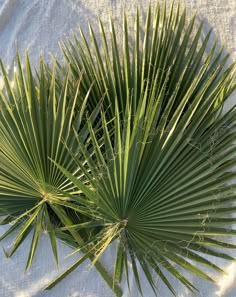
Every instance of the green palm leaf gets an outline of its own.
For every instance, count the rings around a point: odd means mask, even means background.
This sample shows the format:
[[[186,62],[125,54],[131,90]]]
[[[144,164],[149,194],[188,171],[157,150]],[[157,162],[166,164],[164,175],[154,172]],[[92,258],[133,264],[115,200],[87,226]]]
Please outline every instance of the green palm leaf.
[[[64,142],[68,145],[75,154],[78,149],[75,145],[75,139],[72,127],[82,132],[86,140],[86,129],[81,126],[81,119],[84,110],[79,111],[76,106],[79,89],[79,83],[76,96],[69,101],[67,97],[68,73],[64,81],[64,86],[60,92],[56,92],[55,65],[53,70],[51,80],[47,79],[45,65],[41,58],[39,78],[37,82],[33,77],[29,60],[26,54],[26,72],[23,71],[19,56],[17,56],[17,63],[18,67],[13,80],[14,85],[12,86],[2,63],[1,66],[6,88],[1,94],[0,133],[1,142],[0,147],[1,164],[0,169],[1,173],[0,180],[0,209],[1,215],[8,215],[17,225],[19,232],[10,255],[12,255],[20,244],[29,227],[34,223],[34,234],[27,266],[28,268],[31,264],[42,228],[46,228],[50,233],[50,237],[55,258],[57,263],[57,255],[54,232],[52,230],[49,214],[52,210],[50,205],[62,199],[57,191],[61,189],[68,190],[72,188],[70,182],[63,176],[50,159],[54,159],[70,171],[75,172],[79,169],[72,162]]]
[[[78,81],[74,92],[69,93],[69,82],[70,70],[67,71],[62,81],[60,65],[55,61],[52,69],[45,65],[41,57],[40,68],[35,78],[32,73],[29,59],[26,52],[25,72],[18,54],[16,59],[17,67],[12,84],[1,61],[1,67],[5,84],[5,88],[0,96],[1,111],[0,120],[0,215],[7,217],[2,221],[2,225],[13,221],[14,225],[0,238],[3,239],[18,230],[11,251],[5,251],[7,256],[12,256],[33,228],[34,231],[26,268],[29,269],[32,263],[42,230],[48,231],[55,260],[58,266],[57,244],[56,246],[57,227],[72,224],[70,209],[82,215],[79,220],[83,221],[89,213],[90,203],[83,199],[76,198],[76,201],[62,195],[62,189],[72,196],[75,188],[71,182],[58,168],[52,161],[53,160],[71,172],[85,184],[88,182],[86,176],[74,161],[70,154],[82,156],[76,138],[80,137],[84,145],[88,141],[89,131],[86,121],[87,117],[94,123],[99,123],[98,114],[100,108],[99,103],[92,112],[86,117],[86,108],[89,92],[82,98],[80,92],[81,77]],[[88,234],[83,234],[84,240],[78,231],[69,231],[77,247],[82,244]],[[113,287],[112,280],[101,264],[97,263],[96,268],[108,284]],[[120,290],[117,286],[113,289],[117,296],[122,295]],[[59,236],[62,240],[68,236],[68,232],[63,236]],[[87,148],[88,154],[93,155],[91,150]],[[86,167],[86,160],[80,160]],[[88,256],[93,260],[92,255]]]
[[[80,193],[58,168],[52,160],[56,162],[71,172],[84,184],[88,183],[87,177],[88,173],[83,173],[77,163],[73,162],[72,154],[80,158],[80,166],[86,167],[86,160],[82,156],[76,138],[80,138],[90,156],[94,154],[87,146],[89,130],[85,120],[89,120],[97,126],[100,121],[98,117],[100,103],[86,116],[86,107],[90,91],[82,98],[80,92],[81,76],[74,91],[69,91],[70,80],[69,82],[70,69],[62,76],[60,66],[55,60],[52,70],[41,59],[39,72],[36,80],[33,76],[28,56],[26,53],[26,71],[24,72],[19,56],[17,55],[17,63],[18,67],[13,80],[15,86],[11,86],[9,78],[1,62],[1,66],[6,88],[1,92],[0,135],[1,140],[0,149],[0,215],[8,216],[1,223],[15,222],[13,226],[0,238],[4,239],[17,229],[18,233],[13,243],[12,251],[5,253],[11,257],[33,228],[34,232],[26,268],[29,269],[32,263],[41,233],[43,229],[48,231],[55,260],[58,266],[58,259],[56,241],[57,237],[65,242],[70,238],[76,246],[81,246],[90,234],[89,232],[80,235],[80,231],[65,231],[63,235],[57,231],[58,227],[73,224],[72,216],[74,211],[80,215],[79,220],[85,223],[90,213],[91,203],[83,198],[71,199],[73,192]],[[121,289],[117,286],[113,287],[112,279],[102,265],[98,261],[95,265],[98,271],[117,296],[121,296]],[[84,257],[93,260],[92,253]],[[67,191],[67,198],[62,192]]]
[[[90,99],[91,108],[96,105],[98,99],[105,95],[103,103],[105,111],[111,105],[109,112],[102,116],[102,126],[104,142],[101,146],[96,128],[92,122],[88,121],[91,143],[95,156],[89,157],[79,136],[77,141],[90,169],[86,171],[74,155],[74,161],[86,175],[90,183],[89,187],[75,178],[73,174],[58,164],[57,166],[65,175],[94,204],[94,223],[104,220],[104,227],[89,241],[90,251],[95,255],[94,264],[114,239],[120,240],[114,265],[114,283],[120,281],[130,260],[137,286],[142,293],[137,266],[139,262],[150,285],[155,292],[155,282],[152,275],[153,270],[171,291],[175,295],[177,294],[165,274],[166,269],[190,290],[196,290],[182,270],[212,281],[214,280],[204,270],[202,266],[207,266],[218,272],[223,270],[207,259],[207,255],[232,259],[218,248],[236,248],[222,240],[222,236],[228,237],[236,234],[236,230],[232,230],[229,225],[235,222],[232,205],[235,201],[235,173],[233,169],[236,163],[236,150],[234,145],[236,134],[236,106],[223,115],[221,111],[224,103],[236,88],[234,64],[227,67],[228,55],[224,55],[223,49],[217,54],[215,44],[209,53],[205,54],[211,33],[200,43],[202,23],[194,33],[195,17],[186,25],[186,12],[180,13],[179,6],[176,12],[171,8],[169,15],[157,6],[153,13],[149,8],[146,19],[145,37],[141,39],[139,13],[137,13],[135,43],[129,42],[128,23],[124,16],[124,30],[123,53],[120,58],[113,21],[111,24],[111,44],[101,23],[102,50],[97,46],[98,42],[91,27],[91,47],[81,32],[81,42],[76,36],[74,42],[68,41],[63,47],[65,57],[70,62],[75,80],[83,68],[85,75],[81,83],[82,92],[87,92],[87,87],[94,81]]]

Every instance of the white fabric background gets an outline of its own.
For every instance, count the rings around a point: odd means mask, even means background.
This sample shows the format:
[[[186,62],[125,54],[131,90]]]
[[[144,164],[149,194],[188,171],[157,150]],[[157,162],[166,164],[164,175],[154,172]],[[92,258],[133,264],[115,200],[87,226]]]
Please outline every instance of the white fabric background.
[[[4,63],[12,67],[15,53],[16,44],[23,57],[24,50],[27,46],[32,61],[36,62],[41,52],[49,59],[50,53],[57,53],[60,58],[58,43],[62,39],[79,25],[87,32],[87,22],[89,21],[95,24],[98,16],[107,23],[109,14],[119,21],[122,15],[122,11],[125,5],[131,16],[137,4],[144,10],[150,1],[126,0],[0,0],[0,55]],[[43,287],[58,274],[54,265],[52,253],[50,249],[47,235],[43,233],[31,272],[24,273],[24,267],[27,257],[27,250],[30,246],[30,236],[11,259],[5,258],[2,247],[10,248],[12,237],[0,243],[0,297],[113,297],[112,292],[101,279],[95,269],[89,269],[89,263],[87,262],[75,271],[66,279],[50,291],[42,291]],[[200,18],[204,18],[206,22],[206,31],[210,26],[214,28],[214,35],[218,36],[221,43],[224,43],[231,54],[232,60],[236,59],[236,0],[192,0],[185,3],[190,15],[197,11]],[[193,283],[200,289],[200,293],[194,296],[211,297],[236,297],[236,264],[217,260],[218,264],[222,265],[228,273],[228,276],[216,276],[217,284],[213,285],[193,277]],[[64,270],[78,255],[64,259],[71,250],[59,241],[60,271]],[[132,278],[131,283],[131,294],[123,283],[124,297],[134,297],[139,296]],[[110,266],[114,248],[111,248],[102,259],[107,269],[112,270]],[[175,289],[179,292],[179,297],[189,297],[193,296],[176,282],[174,282]],[[163,285],[157,280],[160,297],[170,297],[171,295]],[[144,288],[144,297],[153,297],[154,295],[143,277],[142,281]],[[0,235],[6,230],[7,226],[0,226]],[[236,100],[234,95],[228,107]]]

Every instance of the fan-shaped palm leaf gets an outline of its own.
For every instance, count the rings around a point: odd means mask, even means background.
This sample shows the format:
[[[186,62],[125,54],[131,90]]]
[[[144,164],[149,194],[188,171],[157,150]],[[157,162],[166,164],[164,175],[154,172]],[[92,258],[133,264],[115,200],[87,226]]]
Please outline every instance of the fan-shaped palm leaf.
[[[56,75],[56,63],[52,71],[47,67],[41,58],[38,80],[33,77],[29,60],[26,54],[26,71],[23,71],[19,56],[17,56],[17,67],[12,85],[2,63],[1,66],[5,84],[5,88],[1,94],[0,101],[1,107],[0,120],[0,215],[6,216],[2,223],[14,222],[13,226],[1,236],[1,240],[17,229],[17,234],[10,252],[5,253],[11,257],[31,230],[34,230],[32,241],[27,264],[27,269],[31,265],[42,230],[47,230],[50,236],[51,243],[56,262],[58,262],[56,243],[57,225],[72,224],[71,214],[68,214],[68,209],[80,209],[81,216],[79,221],[83,222],[82,214],[86,215],[87,211],[83,209],[91,205],[84,199],[76,202],[62,196],[59,191],[73,192],[74,187],[61,171],[53,164],[52,159],[71,172],[84,183],[87,183],[86,177],[74,162],[68,149],[74,154],[79,155],[79,149],[74,131],[81,137],[84,145],[87,141],[89,132],[85,115],[87,101],[89,94],[82,98],[80,94],[80,78],[77,84],[76,91],[73,97],[68,96],[68,88],[70,71],[68,71],[63,82]],[[78,247],[86,239],[86,235],[82,240],[79,232],[70,231],[71,235]],[[112,280],[99,262],[97,268],[108,284],[112,285]],[[93,123],[97,118],[99,106],[98,104],[89,117]],[[120,296],[120,289],[115,287],[115,292]],[[66,239],[66,234],[58,236]],[[85,259],[89,257],[93,259],[92,255],[86,255]],[[88,153],[93,154],[88,148]]]
[[[216,238],[235,235],[235,231],[227,226],[235,222],[235,217],[228,216],[235,211],[235,180],[236,149],[234,145],[236,134],[236,110],[235,106],[223,116],[221,112],[224,102],[235,89],[234,66],[225,67],[229,55],[223,55],[223,49],[216,55],[215,44],[209,53],[204,56],[210,32],[200,46],[199,41],[202,24],[192,36],[194,19],[191,20],[185,31],[185,12],[180,15],[178,7],[176,14],[171,10],[169,16],[158,7],[154,13],[149,9],[147,16],[145,35],[140,52],[139,19],[138,15],[136,22],[136,37],[131,51],[129,45],[126,17],[124,20],[124,45],[123,58],[119,57],[113,22],[111,35],[112,43],[112,52],[108,51],[107,38],[103,35],[104,52],[105,59],[103,59],[91,28],[94,58],[82,34],[83,44],[76,38],[76,46],[71,43],[64,48],[66,57],[71,63],[75,78],[83,65],[87,76],[81,83],[85,92],[91,81],[95,80],[91,104],[95,104],[97,98],[106,93],[105,108],[111,103],[111,115],[115,115],[114,128],[111,133],[111,125],[106,116],[102,116],[102,123],[104,138],[104,146],[100,145],[94,125],[89,123],[90,135],[96,158],[89,158],[81,139],[77,136],[77,140],[88,163],[89,169],[85,171],[75,156],[74,161],[80,166],[90,183],[90,187],[86,186],[60,165],[57,165],[73,183],[94,204],[96,212],[90,224],[104,222],[102,230],[87,243],[95,257],[94,263],[114,239],[120,240],[114,264],[114,283],[120,281],[129,258],[131,263],[138,288],[142,292],[137,265],[138,261],[152,287],[156,292],[153,270],[158,275],[175,296],[176,292],[165,274],[166,270],[191,290],[196,289],[178,267],[211,281],[212,279],[199,264],[222,273],[220,268],[206,258],[207,255],[228,259],[232,258],[216,248],[235,248],[235,246]],[[78,223],[74,228],[81,228]]]
[[[68,74],[64,82],[64,86],[59,93],[56,92],[55,67],[50,82],[46,77],[45,66],[41,58],[39,84],[35,80],[32,74],[28,56],[26,56],[26,75],[22,69],[22,65],[18,55],[17,62],[18,68],[15,75],[12,86],[3,65],[1,65],[6,87],[1,96],[0,131],[1,142],[0,147],[1,163],[0,168],[1,172],[0,183],[1,198],[0,203],[1,215],[8,215],[4,222],[15,221],[12,229],[22,227],[14,243],[13,249],[10,254],[13,254],[32,226],[32,222],[36,222],[31,252],[28,265],[30,265],[39,237],[40,232],[43,226],[50,231],[52,245],[56,259],[55,236],[51,223],[51,218],[49,214],[52,210],[50,206],[60,201],[58,190],[62,189],[67,190],[72,189],[71,184],[59,171],[51,161],[50,158],[56,159],[62,166],[75,173],[79,170],[72,161],[66,149],[65,142],[76,153],[78,149],[72,127],[80,131],[86,141],[88,133],[88,128],[80,126],[85,108],[86,98],[80,110],[76,111],[76,106],[79,89],[79,83],[77,89],[77,94],[68,102],[67,94]],[[8,231],[3,237],[9,234]]]

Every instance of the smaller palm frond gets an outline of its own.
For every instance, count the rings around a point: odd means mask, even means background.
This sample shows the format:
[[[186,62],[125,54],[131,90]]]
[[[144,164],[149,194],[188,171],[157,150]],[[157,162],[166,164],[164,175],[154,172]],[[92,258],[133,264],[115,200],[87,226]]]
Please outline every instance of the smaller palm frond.
[[[124,273],[128,276],[128,263],[130,261],[139,292],[142,292],[137,264],[138,262],[155,293],[156,289],[153,272],[161,279],[173,294],[177,295],[166,273],[168,271],[191,291],[197,290],[183,271],[189,272],[210,281],[214,281],[204,270],[204,266],[218,272],[224,271],[207,258],[208,255],[232,260],[233,258],[218,249],[236,247],[227,241],[228,237],[236,234],[229,226],[235,222],[235,180],[236,150],[235,146],[236,132],[236,105],[223,115],[222,110],[224,103],[236,88],[235,79],[235,64],[226,67],[228,55],[224,55],[223,49],[216,55],[215,44],[204,59],[204,54],[210,36],[210,32],[200,46],[199,41],[202,25],[198,29],[196,35],[191,35],[194,18],[184,32],[185,12],[180,16],[178,8],[176,15],[172,9],[169,16],[158,8],[153,15],[153,26],[151,26],[151,8],[148,12],[143,49],[140,54],[138,43],[133,58],[129,54],[129,49],[126,16],[124,20],[124,40],[123,65],[116,51],[116,40],[113,26],[112,33],[112,56],[109,55],[105,36],[104,43],[105,60],[101,59],[98,47],[94,48],[95,58],[89,54],[90,47],[83,47],[76,38],[77,49],[72,43],[64,47],[65,54],[76,69],[73,69],[75,78],[83,63],[85,67],[85,79],[81,82],[85,92],[88,81],[96,79],[92,95],[92,104],[106,91],[107,101],[103,101],[105,110],[111,105],[112,122],[106,114],[101,114],[104,141],[101,146],[96,127],[88,120],[90,139],[94,154],[92,158],[88,154],[79,136],[77,140],[89,168],[85,170],[79,159],[74,156],[74,161],[81,169],[89,182],[90,186],[84,184],[59,164],[57,166],[86,197],[94,207],[94,214],[89,224],[100,225],[100,230],[84,245],[94,256],[93,264],[116,238],[119,242],[116,257],[114,261],[114,284],[120,282]],[[139,27],[139,19],[137,16],[136,26],[136,35]],[[72,228],[82,228],[81,224],[75,224]],[[135,45],[140,38],[136,36]],[[97,45],[94,38],[93,45]]]
[[[86,178],[73,161],[68,149],[75,155],[79,155],[79,148],[77,144],[74,131],[79,134],[84,144],[87,140],[89,131],[85,123],[86,104],[89,93],[82,100],[80,96],[80,81],[79,79],[74,97],[68,96],[69,70],[63,81],[58,84],[57,67],[55,62],[51,73],[41,58],[38,76],[33,76],[29,59],[26,53],[25,67],[24,71],[18,54],[16,58],[17,67],[12,83],[2,63],[1,66],[5,87],[1,93],[0,98],[1,109],[0,115],[0,215],[6,216],[2,223],[14,222],[13,226],[0,238],[3,239],[17,229],[17,235],[14,241],[12,250],[9,252],[9,256],[13,254],[31,230],[34,229],[33,237],[28,259],[27,268],[31,265],[42,229],[46,229],[49,233],[56,262],[58,261],[56,245],[55,226],[62,223],[58,213],[67,207],[76,207],[74,201],[72,205],[69,198],[65,198],[60,194],[61,190],[72,192],[74,187],[55,165],[51,160],[55,160],[59,164],[71,172],[83,182],[86,183]],[[90,116],[92,123],[97,117],[99,105]],[[56,205],[60,209],[56,212]]]

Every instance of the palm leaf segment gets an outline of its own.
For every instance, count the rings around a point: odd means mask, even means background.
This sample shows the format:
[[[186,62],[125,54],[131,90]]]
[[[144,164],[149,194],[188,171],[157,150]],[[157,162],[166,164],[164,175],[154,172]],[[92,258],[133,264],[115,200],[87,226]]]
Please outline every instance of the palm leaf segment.
[[[210,51],[211,29],[207,34],[203,33],[204,22],[197,24],[196,17],[187,22],[185,9],[181,11],[179,4],[174,12],[173,4],[168,15],[165,8],[158,7],[148,10],[144,30],[139,14],[139,9],[137,12],[133,35],[129,33],[129,26],[125,12],[123,20],[123,42],[121,47],[117,39],[117,34],[113,20],[110,21],[110,32],[106,33],[106,27],[100,21],[100,38],[97,38],[92,27],[90,25],[90,40],[87,39],[81,30],[79,38],[75,33],[73,38],[62,43],[61,47],[66,61],[70,64],[73,78],[69,87],[74,88],[72,82],[76,83],[82,71],[84,76],[81,82],[81,94],[86,95],[92,84],[88,106],[93,109],[102,97],[105,108],[110,107],[107,115],[113,118],[115,108],[114,100],[116,97],[120,109],[122,110],[121,117],[123,117],[127,99],[132,97],[132,114],[136,111],[139,100],[143,98],[143,94],[146,90],[148,97],[158,95],[162,90],[167,95],[176,93],[175,104],[169,107],[171,111],[175,110],[181,99],[188,91],[194,79],[196,84],[194,91],[191,95],[192,99],[201,86],[205,82],[213,75],[208,91],[211,91],[221,76],[221,72],[228,60],[230,54],[224,55],[224,47],[220,51],[216,51],[217,43],[216,39]],[[166,98],[159,107],[158,113],[161,113],[168,101]],[[196,75],[203,64],[207,65],[202,70],[197,79]]]
[[[74,130],[78,131],[85,143],[88,135],[88,128],[82,122],[84,115],[87,97],[80,103],[79,86],[78,82],[76,94],[69,100],[67,95],[69,70],[60,90],[58,88],[56,73],[56,64],[50,74],[42,59],[38,76],[38,81],[33,77],[28,56],[26,56],[26,71],[23,70],[19,56],[17,56],[17,70],[14,75],[13,86],[2,63],[1,66],[5,84],[5,88],[1,94],[0,135],[0,215],[7,216],[2,223],[14,222],[13,226],[2,236],[2,240],[17,228],[18,233],[9,256],[12,255],[33,227],[34,231],[27,267],[31,264],[42,229],[46,229],[49,233],[54,254],[57,262],[57,256],[54,224],[58,219],[58,206],[62,206],[60,211],[65,206],[73,206],[68,199],[64,200],[59,191],[61,190],[72,191],[73,187],[70,182],[59,170],[51,160],[55,160],[65,168],[77,176],[81,175],[71,157],[68,148],[76,155],[79,149],[75,140]],[[95,109],[91,117],[92,122],[99,109]],[[79,177],[84,181],[83,174]]]
[[[94,190],[85,186],[71,174],[60,166],[65,175],[97,206],[93,221],[104,222],[102,231],[92,240],[92,251],[98,258],[115,238],[119,243],[115,261],[114,282],[121,280],[125,268],[128,277],[127,261],[130,260],[138,288],[141,292],[137,262],[140,264],[152,288],[156,291],[153,271],[158,275],[175,296],[176,292],[165,274],[166,270],[191,290],[196,289],[179,268],[197,275],[211,281],[211,277],[202,269],[201,265],[223,272],[220,268],[207,259],[207,255],[231,259],[226,253],[220,252],[217,248],[235,248],[235,246],[222,241],[222,236],[234,236],[236,231],[226,227],[235,222],[235,218],[230,216],[235,210],[235,173],[233,169],[236,163],[234,142],[236,137],[236,110],[235,106],[223,116],[221,111],[225,101],[235,89],[234,65],[225,67],[229,55],[223,55],[223,49],[217,54],[216,43],[206,55],[210,31],[201,44],[202,23],[193,34],[195,18],[185,27],[185,10],[181,15],[179,9],[174,13],[172,8],[168,17],[165,9],[158,8],[152,13],[151,9],[147,12],[145,35],[143,41],[140,36],[141,29],[137,12],[135,42],[130,44],[126,17],[124,17],[123,57],[118,56],[117,41],[114,27],[111,21],[111,48],[101,23],[103,50],[99,49],[91,27],[92,45],[89,46],[82,33],[82,41],[69,42],[64,47],[65,56],[71,63],[75,79],[83,66],[85,70],[85,78],[81,83],[85,93],[91,81],[95,81],[91,96],[92,103],[105,94],[104,107],[111,105],[111,113],[115,118],[112,126],[107,116],[102,116],[102,125],[104,137],[104,145],[100,146],[95,127],[90,123],[91,144],[94,148],[96,158],[88,158],[85,148],[81,150],[88,161],[89,173],[82,168]],[[80,165],[78,159],[74,157],[76,164]],[[78,137],[79,146],[84,147]]]

